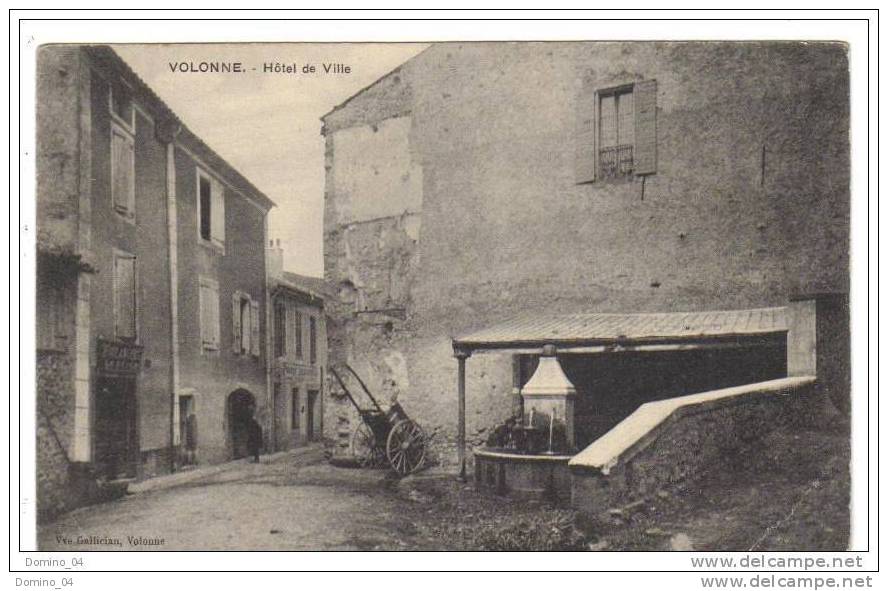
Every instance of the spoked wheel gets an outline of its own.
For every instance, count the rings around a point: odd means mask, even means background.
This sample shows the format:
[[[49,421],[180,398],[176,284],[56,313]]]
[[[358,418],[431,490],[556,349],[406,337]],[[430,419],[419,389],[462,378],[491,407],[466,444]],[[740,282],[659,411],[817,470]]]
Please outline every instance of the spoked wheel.
[[[384,464],[385,458],[385,453],[381,446],[377,444],[374,434],[370,427],[365,422],[360,422],[352,434],[351,443],[351,451],[354,458],[359,462],[362,467],[378,467]]]
[[[404,476],[418,470],[424,463],[426,451],[426,437],[421,427],[411,420],[405,419],[395,423],[388,436],[386,447],[386,455],[392,468],[400,475]]]

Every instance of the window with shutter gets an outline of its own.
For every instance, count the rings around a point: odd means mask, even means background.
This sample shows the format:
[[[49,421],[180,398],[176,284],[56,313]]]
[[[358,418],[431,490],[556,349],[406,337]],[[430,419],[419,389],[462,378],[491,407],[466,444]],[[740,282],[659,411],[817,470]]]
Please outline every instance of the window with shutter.
[[[114,300],[115,334],[118,338],[127,339],[135,339],[137,335],[136,330],[136,292],[135,257],[129,254],[117,253],[114,257]]]
[[[111,191],[113,208],[120,214],[129,219],[133,219],[135,214],[135,171],[134,143],[132,136],[119,125],[113,124],[111,131]]]
[[[224,189],[222,183],[201,169],[197,168],[198,221],[198,233],[201,240],[224,249],[225,233],[225,218]]]
[[[260,331],[259,308],[259,302],[250,300],[251,324],[251,333],[250,344],[251,342],[250,353],[255,357],[259,357],[260,353]]]
[[[633,84],[602,90],[592,90],[590,82],[585,82],[578,98],[577,111],[576,166],[576,178],[578,183],[656,173],[656,80],[642,80]]]

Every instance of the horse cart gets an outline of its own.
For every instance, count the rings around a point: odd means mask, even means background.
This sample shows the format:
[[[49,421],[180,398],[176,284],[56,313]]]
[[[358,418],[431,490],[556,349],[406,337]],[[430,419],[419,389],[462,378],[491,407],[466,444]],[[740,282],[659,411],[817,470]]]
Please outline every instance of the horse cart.
[[[347,397],[359,414],[361,419],[351,436],[351,452],[358,464],[363,467],[382,467],[387,463],[401,477],[421,469],[425,461],[427,438],[422,428],[408,416],[399,403],[393,403],[388,410],[384,411],[358,374],[348,364],[342,364],[344,368],[354,377],[372,404],[372,407],[361,407],[335,368],[331,367],[330,370]]]

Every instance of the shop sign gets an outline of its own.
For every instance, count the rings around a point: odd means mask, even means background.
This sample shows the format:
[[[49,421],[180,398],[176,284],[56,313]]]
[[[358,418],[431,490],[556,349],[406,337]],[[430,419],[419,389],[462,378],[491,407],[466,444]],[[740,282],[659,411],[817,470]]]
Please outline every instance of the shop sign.
[[[98,339],[97,344],[97,370],[101,375],[134,377],[139,373],[143,350],[142,346],[130,343]]]

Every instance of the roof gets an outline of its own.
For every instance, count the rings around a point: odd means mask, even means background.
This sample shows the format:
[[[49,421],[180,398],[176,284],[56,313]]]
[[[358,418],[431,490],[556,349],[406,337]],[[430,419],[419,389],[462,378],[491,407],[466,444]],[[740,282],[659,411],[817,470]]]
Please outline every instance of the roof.
[[[281,276],[277,278],[277,284],[290,289],[322,300],[328,298],[331,294],[326,281],[322,278],[309,276],[283,271]]]
[[[787,316],[785,307],[774,307],[742,310],[619,314],[599,313],[547,314],[520,317],[452,340],[454,349],[473,350],[541,347],[548,344],[564,347],[650,343],[673,343],[707,339],[724,339],[751,336],[771,335],[787,331]]]
[[[147,100],[151,105],[145,105],[159,116],[181,125],[181,130],[178,139],[188,143],[190,148],[220,175],[245,196],[259,202],[266,210],[274,207],[275,203],[184,124],[172,110],[154,91],[110,46],[104,45],[83,46],[85,51],[98,65],[113,69],[129,83],[142,99]]]

